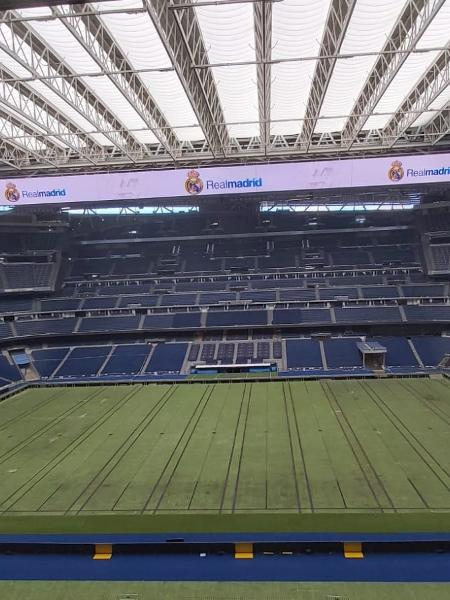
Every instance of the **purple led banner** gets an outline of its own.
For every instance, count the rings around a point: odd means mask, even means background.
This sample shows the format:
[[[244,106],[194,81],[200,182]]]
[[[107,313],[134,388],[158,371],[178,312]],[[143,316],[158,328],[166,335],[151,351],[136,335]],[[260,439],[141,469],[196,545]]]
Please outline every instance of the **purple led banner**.
[[[0,179],[0,205],[67,204],[111,201],[128,203],[135,200],[237,194],[324,189],[355,188],[373,186],[395,186],[424,183],[450,182],[450,154],[432,154],[397,157],[380,157],[374,158],[244,166],[197,168],[172,170],[125,172],[106,174],[93,174],[66,176]]]

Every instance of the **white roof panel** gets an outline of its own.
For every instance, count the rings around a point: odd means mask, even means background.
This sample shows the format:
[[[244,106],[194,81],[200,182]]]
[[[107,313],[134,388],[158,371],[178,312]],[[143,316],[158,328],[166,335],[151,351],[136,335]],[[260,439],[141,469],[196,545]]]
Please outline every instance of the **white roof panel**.
[[[225,125],[231,137],[252,138],[248,152],[245,140],[232,148],[230,157],[263,155],[259,140],[260,133],[256,55],[256,35],[271,34],[270,133],[277,138],[276,153],[285,147],[292,158],[298,148],[292,142],[301,131],[332,0],[285,0],[272,3],[272,23],[265,23],[266,31],[255,30],[255,5],[253,1],[217,0],[177,9],[174,1],[160,22],[184,29],[181,45],[183,67],[174,64],[161,39],[171,46],[170,33],[158,30],[160,15],[146,9],[146,3],[141,0],[109,0],[92,2],[89,6],[95,11],[119,48],[181,143],[181,147],[158,152],[158,159],[165,163],[174,154],[182,158],[212,160],[208,143],[195,145],[195,155],[191,143],[205,141],[205,131]],[[357,0],[338,52],[338,56],[327,88],[321,99],[321,109],[316,118],[315,134],[328,134],[341,132],[381,51],[400,16],[412,0]],[[64,20],[55,18],[49,7],[16,10],[16,17],[24,19],[22,29],[31,31],[78,76],[86,87],[117,119],[129,137],[142,144],[155,144],[159,141],[136,105],[125,97],[105,71],[69,31]],[[20,84],[34,91],[99,144],[110,147],[114,145],[107,137],[110,126],[92,112],[89,117],[83,110],[83,102],[77,103],[79,110],[56,92],[54,79],[42,80],[32,75],[31,66],[40,60],[23,41],[21,30],[14,32],[3,22],[0,26],[0,63],[24,83],[3,83],[1,87],[0,106],[17,120],[41,133],[45,133],[39,111],[28,98],[27,117],[22,117],[14,108],[14,100],[26,98],[26,93],[19,93]],[[441,48],[449,43],[450,0],[446,0],[416,45],[415,51],[410,54],[363,126],[364,130],[384,128],[439,54]],[[198,44],[204,47],[216,90],[211,99],[219,98],[220,110],[195,107],[192,103],[208,101],[209,89],[199,93],[192,48]],[[411,115],[412,127],[426,126],[439,110],[450,103],[450,85],[422,113]],[[337,150],[342,157],[346,152],[339,135],[316,135],[311,142],[311,148],[331,154]],[[46,142],[24,133],[19,144],[38,154]],[[125,164],[129,157],[129,149],[120,146],[111,157],[119,164]],[[177,72],[187,65],[190,69],[185,90]],[[21,57],[30,67],[23,66],[13,58],[17,47]],[[202,39],[195,39],[197,28],[191,26],[191,19],[197,19]],[[357,149],[372,148],[369,138],[364,142],[362,137]],[[440,144],[447,143],[446,131],[441,131]],[[57,137],[47,137],[49,141],[64,145]],[[99,158],[99,164],[108,164],[109,156]],[[23,162],[33,167],[34,156]],[[145,150],[137,160],[146,161]],[[221,122],[213,123],[219,113]]]
[[[391,115],[377,116],[370,117],[366,128],[380,128],[385,126],[396,111],[439,54],[439,51],[432,51],[421,54],[411,54],[406,60],[389,87],[375,108],[375,112],[387,112]],[[450,0],[447,0],[421,38],[417,45],[417,49],[439,48],[447,45],[450,41]]]
[[[288,0],[273,5],[272,60],[305,57],[313,57],[318,55],[320,50],[320,43],[330,2],[326,0],[318,0],[314,2],[307,0]],[[281,62],[272,66],[271,113],[271,133],[278,135],[297,133],[301,130],[302,125],[301,120],[304,116],[316,63],[315,59],[301,62]],[[276,120],[291,119],[291,124]]]
[[[346,121],[346,116],[350,114],[366,79],[377,59],[376,55],[337,59],[324,100],[320,114],[322,116],[334,116],[334,119],[317,120],[316,132],[321,133],[328,131],[338,131],[342,129]],[[345,37],[340,50],[340,54],[348,54],[366,52],[379,52],[382,48],[388,35],[395,23],[399,13],[400,3],[389,0],[358,0],[349,23]]]
[[[219,6],[203,6],[195,9],[199,20],[210,64],[244,61],[255,61],[255,50],[253,8],[251,3]],[[227,66],[212,68],[226,122],[240,123],[253,121],[253,124],[243,124],[229,125],[228,129],[231,136],[237,137],[259,135],[256,65]]]

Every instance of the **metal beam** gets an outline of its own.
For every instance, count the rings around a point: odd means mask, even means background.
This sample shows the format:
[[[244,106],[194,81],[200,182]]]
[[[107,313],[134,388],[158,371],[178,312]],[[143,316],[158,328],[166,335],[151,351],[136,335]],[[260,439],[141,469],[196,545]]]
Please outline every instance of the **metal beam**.
[[[272,4],[267,2],[256,2],[254,6],[255,42],[255,50],[257,65],[258,108],[259,113],[260,131],[260,137],[262,148],[266,154],[270,141],[271,88],[271,66],[269,62],[271,60],[272,38]]]
[[[0,106],[0,135],[3,139],[10,138],[9,142],[20,149],[27,152],[38,160],[56,167],[62,162],[66,162],[68,155],[62,148],[58,146],[50,139],[41,139],[39,131],[22,122],[12,114],[4,110]]]
[[[27,85],[19,82],[13,84],[5,82],[13,75],[8,69],[0,67],[0,102],[24,117],[37,124],[47,133],[62,141],[64,145],[69,146],[75,154],[86,158],[89,163],[94,164],[105,155],[105,150],[82,132],[71,120],[61,113],[49,102]]]
[[[403,10],[372,69],[360,93],[352,110],[352,115],[344,125],[342,137],[347,148],[352,146],[367,120],[367,116],[359,116],[372,112],[377,104],[408,57],[410,53],[415,47],[427,28],[446,0],[409,0]],[[396,52],[402,50],[401,54]]]
[[[18,147],[9,140],[4,140],[0,135],[0,162],[11,167],[11,175],[17,175],[17,171],[24,169],[30,168],[30,153]]]
[[[2,0],[2,10],[16,10],[28,8],[42,7],[46,7],[53,6],[61,4],[61,0]],[[63,0],[67,4],[73,4],[77,3],[82,4],[88,0]],[[107,0],[97,0],[99,2],[103,2]]]
[[[174,160],[181,153],[181,143],[139,75],[133,72],[133,67],[98,16],[89,13],[93,11],[93,7],[89,4],[84,5],[63,6],[52,8],[53,14],[59,16],[64,14],[66,18],[61,21],[97,64],[106,72],[116,70],[116,74],[107,75],[124,97],[137,112]]]
[[[225,125],[221,125],[225,120],[214,78],[211,69],[207,68],[208,62],[207,50],[204,43],[197,17],[193,8],[187,8],[183,10],[170,10],[171,0],[142,0],[157,30],[194,110],[213,155],[226,154],[231,142]],[[200,69],[193,69],[192,64],[202,64],[205,68]]]
[[[46,86],[55,93],[98,129],[107,130],[110,126],[115,133],[104,134],[110,141],[115,146],[133,162],[147,152],[146,147],[138,142],[127,130],[119,120],[109,109],[64,62],[28,24],[13,21],[8,24],[10,35],[6,33],[5,28],[0,29],[0,48],[7,53],[35,76],[60,73],[65,76],[60,79],[47,79],[43,80]],[[18,15],[12,11],[8,13],[0,13],[0,17],[6,18],[9,13],[14,19]]]
[[[333,72],[337,59],[328,57],[338,53],[342,44],[357,0],[332,0],[330,6],[326,21],[322,39],[319,59],[316,64],[306,108],[306,119],[303,124],[297,143],[304,151],[308,151],[317,121]]]
[[[424,140],[434,145],[438,143],[442,138],[450,133],[450,101],[433,117],[431,121],[424,126],[422,132]]]
[[[383,130],[383,138],[386,144],[391,147],[397,142],[402,135],[414,122],[417,118],[417,113],[425,112],[428,107],[447,87],[450,83],[450,44],[448,49],[442,52],[438,56],[403,102],[398,111],[390,120]]]

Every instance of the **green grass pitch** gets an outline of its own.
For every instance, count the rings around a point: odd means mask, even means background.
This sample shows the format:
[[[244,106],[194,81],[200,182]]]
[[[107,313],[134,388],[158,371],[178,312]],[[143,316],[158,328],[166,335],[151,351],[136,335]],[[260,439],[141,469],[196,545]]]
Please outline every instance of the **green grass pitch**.
[[[280,381],[229,383],[212,383],[44,388],[29,389],[0,403],[0,512],[2,517],[57,516],[125,516],[233,515],[256,520],[269,513],[274,519],[288,515],[354,515],[373,515],[440,514],[448,518],[450,507],[450,382],[444,379],[432,380],[420,378],[346,381]]]
[[[248,582],[242,583],[228,582],[109,582],[41,581],[24,582],[20,581],[0,581],[0,595],[9,600],[47,600],[84,600],[88,599],[103,600],[165,600],[178,598],[184,600],[324,600],[337,597],[341,600],[448,600],[450,592],[450,584],[417,583],[412,584],[368,583],[276,583],[268,582],[260,583]]]

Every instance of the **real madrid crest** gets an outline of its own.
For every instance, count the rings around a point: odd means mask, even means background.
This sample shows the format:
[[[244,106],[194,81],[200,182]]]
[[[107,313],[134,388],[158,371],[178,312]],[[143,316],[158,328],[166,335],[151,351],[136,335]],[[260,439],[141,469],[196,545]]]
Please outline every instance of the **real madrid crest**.
[[[7,183],[5,189],[4,195],[7,201],[12,202],[17,202],[20,198],[20,192],[17,188],[17,186],[13,183]]]
[[[388,176],[391,181],[396,182],[400,181],[403,178],[404,174],[404,170],[400,161],[396,160],[394,160],[391,165],[391,166],[388,171]]]
[[[194,169],[188,172],[186,180],[184,186],[187,193],[194,195],[201,193],[203,189],[203,182],[201,178],[199,172]]]

